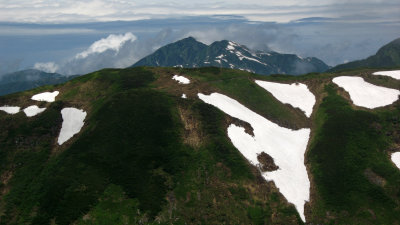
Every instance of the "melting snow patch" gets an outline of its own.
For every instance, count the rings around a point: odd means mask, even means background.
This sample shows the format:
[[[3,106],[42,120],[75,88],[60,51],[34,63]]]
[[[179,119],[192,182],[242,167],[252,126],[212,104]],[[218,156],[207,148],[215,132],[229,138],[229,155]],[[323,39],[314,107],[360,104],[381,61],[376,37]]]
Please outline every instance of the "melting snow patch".
[[[396,166],[400,169],[400,152],[395,152],[397,153],[393,153],[391,156],[391,159]]]
[[[84,120],[87,114],[87,113],[82,110],[81,110],[74,108],[63,108],[61,112],[63,120],[62,126],[58,139],[58,144],[61,145],[72,137],[80,131],[84,124]]]
[[[337,77],[332,80],[334,83],[343,88],[349,93],[351,99],[355,105],[365,107],[371,109],[384,106],[389,105],[396,101],[397,101],[400,91],[384,87],[377,86],[364,81],[364,79],[360,77],[343,76]]]
[[[255,82],[260,86],[269,92],[277,99],[283,103],[287,103],[293,106],[293,107],[297,107],[304,111],[306,116],[309,117],[312,113],[313,107],[316,101],[315,96],[311,93],[306,85],[301,83],[285,84],[256,80]]]
[[[191,81],[187,78],[183,76],[175,75],[174,75],[172,79],[173,79],[177,81],[181,84],[189,84],[190,82]]]
[[[40,113],[46,110],[46,108],[39,108],[38,106],[34,105],[28,107],[23,110],[27,117],[31,117],[35,116]]]
[[[392,77],[392,78],[400,80],[400,70],[395,70],[393,71],[382,71],[374,72],[373,75],[379,75]]]
[[[182,94],[181,98],[186,99],[187,98],[186,94]]]
[[[296,131],[281,127],[273,123],[245,107],[235,100],[218,93],[214,93],[208,96],[200,93],[198,95],[201,100],[218,108],[231,116],[249,123],[253,129],[254,137],[246,133],[244,128],[231,124],[228,129],[228,135],[235,147],[254,165],[259,164],[257,155],[264,152],[271,156],[279,169],[271,172],[263,172],[262,174],[265,179],[269,181],[273,181],[279,190],[289,202],[294,204],[303,221],[305,221],[304,210],[304,203],[309,200],[309,194],[310,184],[306,168],[304,162],[304,155],[310,135],[310,129],[301,129]]]
[[[59,94],[59,91],[55,91],[53,92],[46,92],[34,95],[31,99],[33,100],[40,101],[54,102],[55,101],[55,97]]]
[[[19,112],[20,111],[20,107],[10,106],[6,106],[8,105],[0,107],[0,110],[5,112],[9,114],[15,114]]]

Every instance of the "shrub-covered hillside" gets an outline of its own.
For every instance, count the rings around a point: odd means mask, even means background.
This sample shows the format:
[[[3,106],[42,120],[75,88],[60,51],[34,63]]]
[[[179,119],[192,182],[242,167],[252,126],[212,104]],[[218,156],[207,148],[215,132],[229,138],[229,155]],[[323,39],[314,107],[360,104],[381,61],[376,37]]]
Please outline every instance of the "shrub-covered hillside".
[[[239,102],[253,112],[278,126],[294,130],[311,129],[304,160],[310,185],[309,201],[304,202],[305,224],[400,224],[400,171],[391,160],[391,154],[400,150],[400,101],[373,109],[357,106],[345,89],[332,82],[332,78],[339,76],[361,76],[366,82],[382,87],[400,90],[400,81],[389,77],[372,75],[373,69],[338,73],[310,74],[296,77],[280,75],[262,76],[241,71],[211,67],[196,69],[137,67],[126,69],[106,69],[79,77],[62,84],[41,87],[31,90],[0,97],[0,107],[19,106],[20,112],[12,114],[0,110],[0,224],[303,224],[302,216],[274,181],[264,179],[264,173],[285,168],[266,153],[258,155],[258,163],[250,162],[226,131],[231,124],[244,128],[248,137],[257,137],[258,130],[248,122],[237,118],[199,99],[198,94],[220,93]],[[292,84],[297,83],[305,84],[316,99],[311,117],[307,117],[302,110],[284,103],[264,88],[256,84],[255,80]],[[84,125],[60,146],[57,141],[61,128],[65,126],[66,117],[60,112],[65,108],[76,108],[85,112]],[[53,102],[31,100],[34,94],[59,91]],[[23,110],[32,105],[47,109],[29,118]],[[189,84],[182,84],[172,78],[176,74],[191,80]]]

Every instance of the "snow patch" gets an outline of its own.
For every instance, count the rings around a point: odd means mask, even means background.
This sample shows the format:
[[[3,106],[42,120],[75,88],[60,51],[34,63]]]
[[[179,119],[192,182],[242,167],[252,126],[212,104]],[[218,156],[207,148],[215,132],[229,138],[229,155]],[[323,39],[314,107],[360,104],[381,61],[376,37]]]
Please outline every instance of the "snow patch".
[[[293,107],[297,107],[304,111],[306,116],[309,117],[311,116],[316,99],[314,95],[308,89],[307,85],[300,83],[285,84],[256,80],[255,82],[260,86],[269,92],[277,99],[283,103],[287,103],[293,106]]]
[[[221,60],[213,60],[216,62],[220,64],[221,64]]]
[[[363,78],[359,77],[345,76],[340,76],[342,77],[337,77],[332,80],[334,83],[343,88],[349,93],[351,99],[355,105],[360,106],[371,109],[384,106],[389,105],[398,100],[398,96],[400,93],[400,91],[384,87],[377,86],[367,82],[365,82]]]
[[[182,94],[181,98],[186,99],[187,98],[186,94]]]
[[[37,114],[41,113],[47,109],[45,108],[39,108],[38,106],[34,105],[28,107],[23,110],[27,117],[32,117],[37,115]]]
[[[304,210],[304,203],[309,200],[309,194],[310,184],[306,168],[304,162],[304,156],[310,133],[310,129],[301,129],[296,131],[281,127],[250,110],[235,100],[218,93],[214,93],[208,96],[200,93],[198,95],[201,100],[218,108],[229,115],[249,123],[253,129],[254,137],[246,133],[244,128],[231,124],[228,128],[228,135],[233,144],[249,162],[255,165],[259,164],[257,154],[264,152],[271,156],[279,169],[271,172],[263,172],[262,175],[268,181],[273,181],[279,190],[289,202],[294,204],[303,221],[305,221]]]
[[[59,94],[59,91],[56,91],[52,92],[44,92],[39,94],[33,95],[31,99],[33,100],[40,101],[53,102],[55,101],[55,97]]]
[[[84,124],[84,120],[87,114],[85,111],[74,108],[65,108],[61,110],[61,112],[63,120],[62,126],[58,139],[58,144],[61,145],[65,142],[67,141],[76,134],[79,133]]]
[[[393,71],[382,71],[374,72],[373,75],[379,75],[392,77],[392,78],[400,80],[400,70],[395,70]]]
[[[9,114],[15,114],[19,112],[20,111],[20,107],[13,106],[9,106],[5,105],[5,106],[0,107],[0,110],[5,112]]]
[[[391,156],[391,159],[396,166],[400,169],[400,152],[395,152],[397,153],[393,153]]]
[[[237,44],[233,42],[229,41],[227,46],[226,50],[231,51],[235,50],[235,46],[237,46]]]
[[[244,59],[251,60],[249,61],[254,61],[256,62],[267,66],[268,64],[262,62],[254,58],[248,57],[242,54],[241,52],[237,51],[235,53],[238,58],[242,61]]]
[[[226,56],[222,54],[214,58],[221,59]]]
[[[175,75],[171,78],[177,81],[181,84],[189,84],[190,82],[191,81],[187,78],[183,76]]]

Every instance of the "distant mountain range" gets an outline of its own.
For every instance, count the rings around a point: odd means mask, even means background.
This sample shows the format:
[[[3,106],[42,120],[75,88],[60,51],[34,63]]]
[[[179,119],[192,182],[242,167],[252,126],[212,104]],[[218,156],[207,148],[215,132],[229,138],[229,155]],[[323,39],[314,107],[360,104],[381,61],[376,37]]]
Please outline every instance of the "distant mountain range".
[[[400,67],[400,38],[398,38],[380,48],[375,55],[371,56],[366,59],[354,61],[336,66],[329,71],[335,71],[347,69],[366,68],[376,68],[385,67],[389,68],[394,67]]]
[[[179,67],[191,68],[202,67],[208,67],[210,66],[237,69],[264,75],[275,74],[285,74],[298,75],[313,72],[322,72],[328,70],[329,66],[319,59],[314,57],[302,58],[293,54],[283,54],[271,51],[267,52],[263,51],[254,51],[244,46],[228,40],[218,41],[208,45],[196,41],[192,36],[162,47],[150,55],[136,62],[132,67],[141,66]]]
[[[0,77],[0,95],[4,95],[34,88],[41,86],[48,85],[63,83],[76,76],[71,76],[67,77],[60,74],[54,73],[47,73],[39,70],[33,69],[28,69],[7,74]]]

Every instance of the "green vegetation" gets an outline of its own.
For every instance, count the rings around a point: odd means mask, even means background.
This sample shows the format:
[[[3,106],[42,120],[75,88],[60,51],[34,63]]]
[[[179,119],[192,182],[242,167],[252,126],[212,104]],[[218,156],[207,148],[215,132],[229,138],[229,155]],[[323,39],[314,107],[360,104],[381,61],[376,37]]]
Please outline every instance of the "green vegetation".
[[[318,204],[314,209],[313,220],[328,222],[323,220],[325,213],[330,212],[331,220],[344,224],[351,224],[355,221],[360,224],[373,224],[378,221],[382,224],[397,224],[400,218],[398,201],[394,200],[400,194],[400,174],[391,162],[386,151],[390,146],[392,140],[386,135],[388,127],[378,125],[385,124],[385,120],[399,113],[398,109],[386,114],[377,114],[365,111],[352,109],[348,101],[338,95],[332,84],[325,87],[328,94],[324,99],[316,116],[323,122],[319,125],[315,139],[307,155],[312,166],[312,171],[319,197]],[[373,182],[380,181],[379,177],[383,178],[386,184],[382,187]],[[368,176],[367,171],[373,171],[372,175]]]
[[[45,112],[29,119],[22,114],[0,116],[0,122],[6,125],[0,133],[1,174],[12,173],[11,179],[2,184],[2,190],[8,190],[2,201],[0,224],[70,224],[74,222],[81,224],[123,224],[129,221],[145,221],[150,224],[157,218],[162,222],[184,223],[188,221],[200,221],[204,223],[228,222],[233,223],[244,221],[249,224],[262,221],[271,221],[272,212],[281,212],[283,221],[296,221],[297,214],[293,207],[287,204],[280,195],[275,201],[276,207],[268,206],[269,195],[263,194],[265,200],[259,201],[261,193],[251,193],[245,186],[257,184],[257,179],[246,161],[231,143],[226,134],[226,119],[223,113],[215,108],[199,101],[185,101],[152,88],[158,75],[145,68],[140,67],[124,70],[103,70],[77,78],[57,88],[62,92],[56,103],[49,104]],[[84,130],[69,145],[58,147],[55,142],[62,122],[60,111],[64,107],[72,104],[68,102],[84,106],[92,112],[86,117]],[[196,149],[182,142],[183,125],[179,117],[178,106],[187,108],[199,123],[203,138],[201,146]],[[16,95],[16,101],[23,101],[30,96],[29,92],[21,95]],[[243,197],[232,196],[231,192],[239,194]],[[171,203],[175,209],[168,213]],[[248,212],[247,206],[255,208]]]
[[[271,182],[265,182],[256,168],[251,166],[229,140],[226,130],[232,119],[216,108],[193,97],[199,92],[220,92],[238,100],[252,110],[281,125],[291,128],[312,126],[314,135],[306,157],[310,175],[313,179],[312,200],[306,210],[307,222],[322,224],[399,224],[400,176],[399,170],[390,162],[388,150],[400,142],[400,104],[374,110],[355,110],[348,101],[339,95],[334,85],[328,84],[323,91],[322,84],[329,83],[329,78],[339,74],[310,74],[299,77],[273,75],[265,77],[242,71],[212,67],[192,69],[135,67],[127,69],[106,69],[82,76],[60,85],[41,87],[31,91],[0,97],[0,104],[12,103],[23,106],[34,104],[30,99],[32,93],[56,89],[61,92],[54,103],[39,103],[48,110],[29,119],[22,112],[11,116],[0,111],[0,197],[0,224],[257,224],[303,224],[294,206],[289,204]],[[324,98],[311,119],[306,118],[299,110],[279,102],[266,91],[254,83],[254,79],[287,82],[305,81],[314,86],[317,97]],[[71,106],[85,109],[88,113],[83,130],[62,146],[56,144],[62,120],[60,112],[62,108]],[[182,74],[192,79],[191,85],[179,85],[171,79],[172,74]],[[392,80],[366,76],[377,83],[396,88],[400,85]],[[180,98],[182,93],[189,94],[187,99]],[[354,72],[365,74],[369,70],[360,70]]]
[[[147,222],[146,217],[140,214],[140,211],[138,207],[139,204],[137,200],[128,199],[120,186],[110,185],[104,192],[104,193],[100,198],[98,204],[87,214],[78,222],[78,225],[107,225],[112,224],[116,225],[131,224],[137,224]]]
[[[183,69],[184,73],[201,80],[207,83],[211,86],[217,88],[219,92],[227,95],[246,105],[250,109],[265,117],[286,127],[299,128],[306,127],[307,119],[302,111],[295,109],[288,105],[285,105],[276,99],[268,92],[254,82],[255,76],[247,72],[227,69],[221,69],[213,67],[208,68],[190,69]],[[287,76],[287,79],[293,79],[293,76]]]

